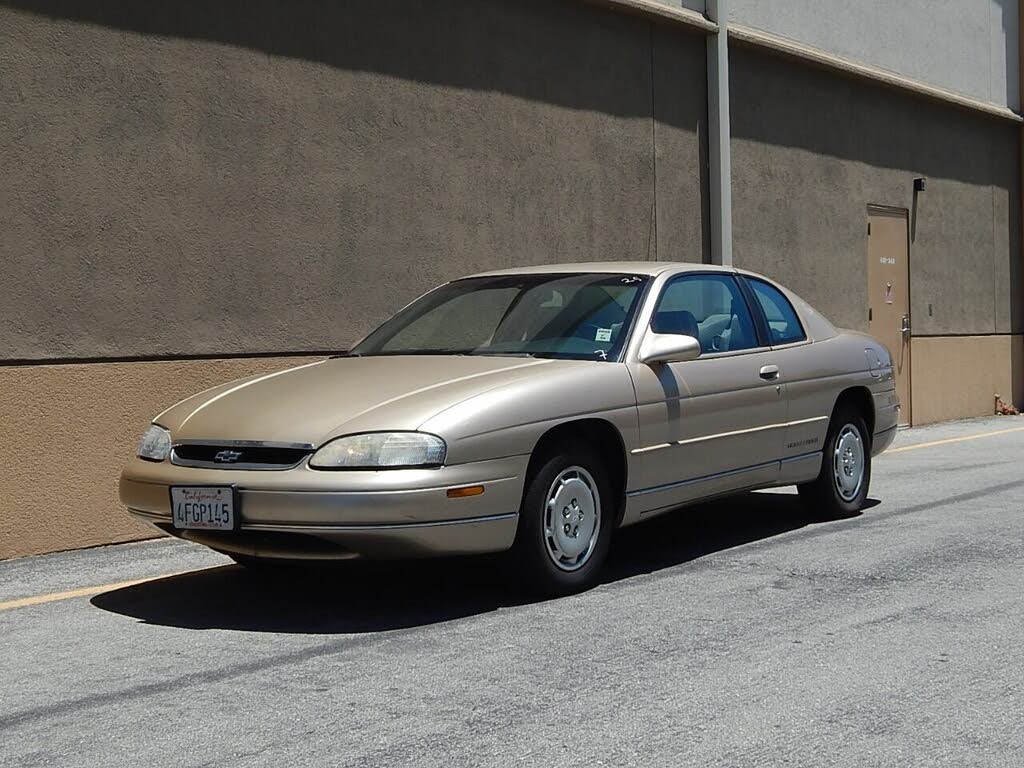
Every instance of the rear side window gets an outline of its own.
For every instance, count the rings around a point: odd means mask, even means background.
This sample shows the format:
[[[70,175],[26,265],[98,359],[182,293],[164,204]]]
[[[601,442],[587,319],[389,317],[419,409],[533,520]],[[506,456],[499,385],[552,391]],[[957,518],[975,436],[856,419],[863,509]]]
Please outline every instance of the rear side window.
[[[804,341],[806,336],[796,313],[792,305],[788,300],[777,288],[760,280],[748,278],[748,282],[765,315],[770,331],[772,345],[780,345]]]

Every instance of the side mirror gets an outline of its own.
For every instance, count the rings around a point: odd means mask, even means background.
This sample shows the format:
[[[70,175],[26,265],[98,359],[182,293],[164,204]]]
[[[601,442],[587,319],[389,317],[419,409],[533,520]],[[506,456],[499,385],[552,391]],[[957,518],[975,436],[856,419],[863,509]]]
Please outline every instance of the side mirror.
[[[640,362],[647,364],[681,362],[697,359],[701,353],[700,342],[692,336],[681,334],[661,334],[649,332],[642,343],[639,356]]]

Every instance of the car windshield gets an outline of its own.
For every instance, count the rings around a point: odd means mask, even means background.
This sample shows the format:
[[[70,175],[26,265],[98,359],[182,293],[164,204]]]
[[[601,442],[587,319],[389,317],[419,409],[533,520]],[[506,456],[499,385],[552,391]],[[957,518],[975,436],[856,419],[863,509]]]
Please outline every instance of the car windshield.
[[[624,274],[525,274],[462,279],[443,285],[409,305],[352,349],[350,356],[397,355],[436,355],[525,356],[591,360],[617,360],[648,279],[644,276]]]

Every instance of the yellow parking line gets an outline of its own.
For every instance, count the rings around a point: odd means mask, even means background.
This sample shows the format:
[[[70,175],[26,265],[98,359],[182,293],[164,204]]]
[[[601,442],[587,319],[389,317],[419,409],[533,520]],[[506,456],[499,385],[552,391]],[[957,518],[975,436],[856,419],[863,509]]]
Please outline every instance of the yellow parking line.
[[[157,576],[102,585],[82,588],[66,591],[21,598],[5,602],[0,602],[0,612],[15,609],[75,598],[91,596],[105,592],[180,575],[190,571],[181,571]]]
[[[1002,435],[1012,433],[1024,431],[1024,427],[1013,428],[977,434],[916,444],[888,450],[886,453],[896,453],[927,448],[954,443],[974,440]]]

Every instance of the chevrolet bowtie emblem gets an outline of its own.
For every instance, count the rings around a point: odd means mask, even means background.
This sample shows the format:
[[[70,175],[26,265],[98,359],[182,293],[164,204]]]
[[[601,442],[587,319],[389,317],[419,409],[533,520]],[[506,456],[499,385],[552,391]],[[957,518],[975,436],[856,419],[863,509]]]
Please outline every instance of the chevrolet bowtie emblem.
[[[229,450],[223,450],[214,455],[214,461],[221,463],[235,463],[242,457],[243,453],[239,451]]]

